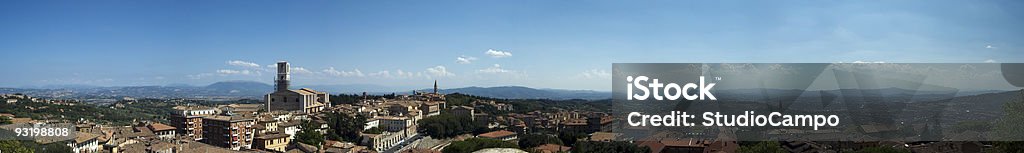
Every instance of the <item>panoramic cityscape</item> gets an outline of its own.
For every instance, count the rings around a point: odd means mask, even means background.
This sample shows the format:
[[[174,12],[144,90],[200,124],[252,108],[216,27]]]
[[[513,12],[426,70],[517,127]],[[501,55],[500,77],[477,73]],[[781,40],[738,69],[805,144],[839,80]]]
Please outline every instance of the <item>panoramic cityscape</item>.
[[[199,153],[211,152],[292,153],[719,153],[865,153],[870,152],[903,153],[1024,153],[1024,35],[1024,1],[985,0],[909,1],[453,1],[270,1],[206,0],[146,1],[91,0],[83,1],[37,0],[0,0],[0,59],[6,68],[0,75],[0,153],[68,152],[79,153]]]
[[[890,122],[847,123],[837,127],[839,121],[822,130],[796,127],[776,129],[720,127],[668,128],[627,126],[622,111],[636,109],[655,112],[664,108],[689,111],[704,109],[706,104],[643,105],[615,102],[609,97],[595,97],[590,94],[609,95],[601,92],[561,92],[524,88],[482,88],[471,90],[443,90],[444,81],[423,82],[433,88],[381,94],[359,93],[330,93],[318,89],[293,86],[293,68],[288,61],[277,61],[272,86],[250,86],[251,82],[220,82],[218,87],[195,92],[147,87],[121,87],[117,90],[84,88],[38,89],[2,88],[4,103],[0,103],[0,134],[5,152],[344,152],[699,152],[764,152],[773,150],[789,152],[882,151],[942,152],[998,152],[1018,145],[1020,132],[1005,132],[1019,127],[1024,115],[1011,114],[1024,108],[1024,90],[950,91],[902,86],[861,89],[842,87],[838,90],[793,90],[771,89],[763,85],[761,89],[732,87],[736,84],[722,84],[722,90],[713,90],[722,104],[712,107],[724,111],[788,109],[792,112],[816,113],[841,112],[854,115],[843,119],[867,120],[882,119]],[[882,110],[860,115],[850,103]],[[532,98],[486,97],[489,91]],[[74,93],[91,90],[105,90],[100,94],[78,95]],[[778,96],[770,99],[763,99],[751,90]],[[241,90],[259,91],[263,95],[239,94]],[[831,64],[831,69],[839,69],[846,64]],[[905,117],[887,116],[903,112]],[[778,64],[749,64],[750,67]],[[862,66],[881,65],[876,63],[858,64]],[[849,95],[852,89],[858,95]],[[774,104],[778,100],[787,102]]]
[[[570,148],[562,144],[562,139],[578,139],[605,142],[615,140],[616,133],[608,133],[612,119],[606,112],[610,104],[606,99],[602,102],[578,99],[560,101],[538,102],[489,98],[455,93],[446,95],[439,92],[439,82],[434,81],[432,89],[379,95],[359,94],[331,94],[313,89],[291,87],[292,71],[287,61],[276,62],[277,70],[272,91],[258,99],[248,96],[222,96],[211,98],[200,96],[185,98],[162,98],[95,95],[87,99],[56,97],[75,97],[60,94],[61,90],[37,93],[51,98],[42,98],[20,93],[5,94],[2,117],[3,124],[32,124],[36,125],[72,123],[75,135],[72,140],[55,142],[39,139],[21,143],[34,143],[26,146],[39,146],[36,151],[75,152],[344,152],[458,152],[474,151],[491,147],[518,148],[524,142],[527,150],[546,152],[567,152]],[[518,137],[524,137],[530,141],[521,141]],[[16,149],[4,152],[20,152]],[[247,87],[236,87],[241,90]]]

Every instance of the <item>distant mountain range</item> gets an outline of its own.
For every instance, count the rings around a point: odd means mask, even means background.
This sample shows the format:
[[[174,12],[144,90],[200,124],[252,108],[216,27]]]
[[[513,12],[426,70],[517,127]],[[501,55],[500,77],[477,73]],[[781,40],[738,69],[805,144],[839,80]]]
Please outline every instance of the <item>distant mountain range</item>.
[[[173,98],[202,98],[219,97],[252,98],[258,99],[273,90],[273,86],[265,83],[252,81],[223,81],[204,86],[196,86],[180,84],[161,86],[139,86],[105,87],[82,85],[44,86],[32,88],[0,88],[0,93],[22,93],[42,97],[72,98],[111,97]],[[611,98],[612,92],[603,91],[551,89],[541,89],[518,86],[501,86],[497,87],[470,87],[442,89],[438,92],[446,94],[456,93],[504,99],[554,99],[558,100],[573,99],[585,99],[590,100]],[[732,89],[730,90],[720,90],[713,92],[720,98],[739,100],[762,100],[765,94],[775,98],[789,99],[804,96],[814,97],[821,96],[832,97],[844,95],[842,91],[851,89],[816,91],[790,90],[784,89]],[[365,92],[372,94],[411,94],[414,88],[365,84],[349,84],[347,85],[298,85],[291,88],[310,88],[335,94],[359,94]],[[917,95],[913,97],[928,99],[933,98],[944,98],[1003,92],[998,90],[978,91],[921,91],[893,88],[883,89],[865,89],[855,93],[863,92],[868,95],[872,93],[884,96],[893,95]],[[433,89],[419,89],[418,91],[429,92]]]
[[[607,99],[611,97],[611,92],[604,92],[588,90],[541,89],[518,86],[500,86],[498,87],[469,87],[445,89],[441,89],[437,92],[445,94],[458,93],[495,98],[510,99],[556,99],[560,100],[567,99],[585,99],[589,100],[598,99]],[[302,87],[325,91],[333,93],[358,94],[365,92],[369,94],[389,94],[393,93],[400,94],[412,94],[412,88],[408,88],[367,84],[351,84],[347,85],[316,85],[298,86]],[[430,92],[433,89],[419,89],[415,91]]]
[[[0,93],[22,93],[42,97],[71,98],[131,97],[154,98],[185,98],[208,97],[221,97],[258,98],[272,91],[274,86],[265,83],[252,81],[223,81],[204,86],[196,86],[181,84],[177,84],[161,86],[135,86],[107,87],[80,85],[56,85],[16,88],[0,88]],[[496,98],[511,99],[605,99],[610,98],[612,92],[604,92],[585,90],[539,89],[517,86],[503,86],[501,87],[471,87],[447,89],[440,89],[440,93],[459,93]],[[291,88],[309,88],[336,94],[344,93],[349,94],[358,94],[364,92],[372,94],[388,94],[392,93],[403,94],[411,94],[414,88],[410,88],[365,84],[349,84],[347,85],[298,85]],[[433,89],[422,89],[421,91],[429,91]]]
[[[222,91],[220,92],[226,91],[230,93],[240,93],[255,94],[260,95],[265,94],[271,91],[275,88],[271,85],[259,82],[249,81],[227,81],[225,82],[218,82],[205,86],[204,88],[209,90],[218,91]]]
[[[537,89],[519,86],[501,86],[499,87],[471,87],[448,89],[443,89],[438,92],[446,94],[455,93],[459,93],[478,96],[507,99],[555,99],[559,100],[570,99],[585,99],[589,100],[602,99],[607,99],[611,98],[612,92],[606,92],[587,90],[575,90],[553,89]],[[426,92],[430,90],[422,90]]]
[[[214,83],[206,86],[195,86],[179,84],[163,86],[128,86],[106,87],[74,85],[68,86],[43,86],[36,88],[0,88],[0,93],[22,93],[39,97],[64,98],[99,98],[122,97],[155,98],[214,98],[218,97],[251,98],[258,98],[262,95],[272,91],[273,87],[267,84],[253,81],[226,81]]]
[[[600,99],[609,99],[611,96],[611,92],[606,92],[587,90],[542,89],[533,88],[518,86],[481,87],[480,87],[469,87],[445,89],[441,89],[437,92],[445,94],[458,93],[495,98],[510,99],[555,99],[559,100],[570,99],[585,99],[589,100]],[[393,93],[400,94],[412,94],[413,90],[410,88],[365,84],[352,84],[348,85],[317,85],[299,86],[333,93],[360,94],[365,91],[369,94],[389,94]],[[433,89],[419,89],[415,91],[427,92],[431,92]]]
[[[379,94],[402,93],[411,93],[413,88],[400,87],[392,86],[388,86],[369,84],[344,84],[340,85],[300,85],[296,88],[309,88],[317,90],[325,91],[329,92],[333,94],[343,93],[350,94],[361,94],[362,92],[366,92],[370,94]]]

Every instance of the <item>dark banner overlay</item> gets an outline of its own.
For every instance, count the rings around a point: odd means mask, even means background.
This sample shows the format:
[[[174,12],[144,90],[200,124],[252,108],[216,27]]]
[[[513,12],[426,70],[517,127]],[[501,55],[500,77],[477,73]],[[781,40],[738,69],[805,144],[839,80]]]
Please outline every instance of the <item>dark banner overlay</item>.
[[[41,123],[20,123],[18,124],[9,124],[0,126],[0,140],[32,140],[43,144],[70,140],[75,140],[78,134],[73,123],[55,123],[51,124]]]
[[[684,138],[752,141],[1024,141],[1024,76],[1024,63],[952,63],[920,64],[884,63],[614,63],[613,68],[613,114],[616,118],[614,132],[622,133],[625,140],[637,140],[671,138]]]

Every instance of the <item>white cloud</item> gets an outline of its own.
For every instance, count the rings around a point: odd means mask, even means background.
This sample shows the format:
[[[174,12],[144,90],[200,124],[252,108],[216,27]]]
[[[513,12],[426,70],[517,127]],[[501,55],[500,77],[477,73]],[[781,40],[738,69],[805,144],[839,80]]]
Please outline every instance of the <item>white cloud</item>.
[[[422,77],[424,76],[422,72],[408,72],[401,70],[396,70],[394,77],[399,78],[407,78]]]
[[[210,76],[215,75],[211,73],[199,73],[201,74],[187,75],[186,76],[187,78],[192,79],[200,79]]]
[[[398,69],[400,70],[392,71],[388,71],[384,70],[376,72],[371,73],[367,74],[372,77],[390,78],[394,79],[415,78],[426,78],[427,76],[422,72],[410,72],[402,70]],[[438,70],[438,75],[443,74],[441,70]],[[431,69],[437,69],[435,68],[428,68],[428,72]],[[455,74],[447,73],[452,76]]]
[[[995,63],[998,62],[992,59],[987,59],[989,60],[985,60],[984,63]]]
[[[504,68],[499,64],[495,64],[492,66],[487,68],[481,69],[476,72],[478,74],[482,74],[477,76],[478,78],[487,80],[488,79],[495,81],[508,81],[508,79],[514,79],[516,80],[525,79],[529,76],[523,71],[511,70]]]
[[[355,69],[352,71],[340,71],[334,68],[334,67],[330,67],[327,69],[322,70],[322,72],[328,74],[328,75],[344,77],[361,77],[365,76],[359,69]]]
[[[222,69],[215,71],[219,74],[228,75],[236,75],[234,74],[243,75],[247,75],[256,74],[252,71],[248,70],[236,70]]]
[[[468,64],[473,62],[471,61],[477,60],[477,58],[469,56],[460,56],[456,58],[456,63],[463,64]]]
[[[859,61],[855,61],[851,63],[886,63],[883,61],[872,61],[874,62],[870,61],[861,61],[857,60]],[[840,63],[842,63],[841,61]]]
[[[495,66],[487,68],[488,69],[482,69],[477,71],[477,72],[486,73],[515,73],[515,71],[504,69],[502,69],[502,65],[495,64]]]
[[[596,69],[593,69],[585,71],[578,75],[579,78],[593,79],[597,78],[598,79],[610,79],[611,77],[611,73],[605,70]]]
[[[313,72],[309,70],[304,68],[305,67],[293,67],[289,70],[297,74],[313,74]]]
[[[374,77],[396,79],[408,79],[425,78],[429,79],[431,77],[446,77],[455,76],[455,74],[448,71],[446,67],[442,66],[432,67],[428,68],[424,71],[419,72],[415,72],[407,71],[399,69],[392,71],[383,70],[366,74],[367,76]]]
[[[488,73],[507,73],[512,72],[512,71],[504,69],[501,68],[501,65],[497,64],[495,64],[491,67],[489,67],[485,69],[478,70],[479,72]]]
[[[512,56],[512,53],[506,51],[502,51],[490,49],[484,53],[492,57],[497,58],[509,57]]]
[[[997,49],[997,47],[990,45],[986,45],[985,48],[988,49]]]
[[[388,78],[392,77],[389,71],[379,71],[377,72],[369,73],[368,76],[375,77],[383,77]]]
[[[232,61],[227,61],[227,64],[234,66],[250,67],[253,68],[260,68],[260,65],[255,63],[251,62],[236,60],[230,60]]]
[[[447,71],[446,67],[442,66],[437,66],[429,68],[428,67],[425,71],[433,76],[440,77],[451,76],[455,76],[455,74],[448,71]]]

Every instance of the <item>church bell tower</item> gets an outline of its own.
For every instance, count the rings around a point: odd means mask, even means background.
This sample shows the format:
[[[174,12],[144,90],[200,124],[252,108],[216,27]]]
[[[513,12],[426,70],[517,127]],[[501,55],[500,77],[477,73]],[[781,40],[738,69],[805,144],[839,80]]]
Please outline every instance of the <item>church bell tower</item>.
[[[280,61],[276,63],[277,69],[277,76],[275,79],[275,90],[278,91],[287,91],[289,87],[290,83],[289,64],[285,61]]]

